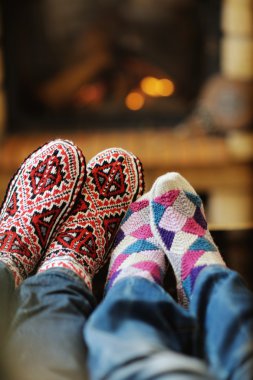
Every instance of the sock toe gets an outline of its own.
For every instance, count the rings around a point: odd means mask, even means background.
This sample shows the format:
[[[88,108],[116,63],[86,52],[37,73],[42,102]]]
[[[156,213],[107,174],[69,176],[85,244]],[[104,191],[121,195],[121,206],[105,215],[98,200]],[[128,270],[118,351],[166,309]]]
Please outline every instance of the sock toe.
[[[152,197],[153,198],[157,197],[172,190],[183,190],[191,193],[196,194],[195,190],[187,180],[177,172],[169,172],[157,178],[151,189]]]

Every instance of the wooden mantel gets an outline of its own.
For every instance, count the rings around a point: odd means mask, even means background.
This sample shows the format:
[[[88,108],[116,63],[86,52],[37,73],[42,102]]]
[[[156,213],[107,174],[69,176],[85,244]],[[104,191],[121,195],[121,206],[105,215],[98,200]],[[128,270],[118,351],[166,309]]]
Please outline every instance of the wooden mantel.
[[[211,137],[203,136],[183,138],[175,134],[172,130],[164,129],[116,131],[75,132],[71,133],[18,135],[5,136],[0,145],[1,160],[0,165],[0,195],[2,200],[7,185],[10,178],[27,155],[42,144],[54,138],[66,138],[71,140],[82,149],[87,161],[102,150],[111,147],[120,147],[131,151],[140,158],[143,163],[146,182],[147,191],[157,177],[169,171],[178,171],[189,180],[198,192],[206,193],[209,199],[208,206],[209,221],[214,225],[223,227],[227,225],[231,227],[252,224],[253,214],[252,190],[253,186],[252,165],[252,135],[234,134],[226,138],[215,136]]]

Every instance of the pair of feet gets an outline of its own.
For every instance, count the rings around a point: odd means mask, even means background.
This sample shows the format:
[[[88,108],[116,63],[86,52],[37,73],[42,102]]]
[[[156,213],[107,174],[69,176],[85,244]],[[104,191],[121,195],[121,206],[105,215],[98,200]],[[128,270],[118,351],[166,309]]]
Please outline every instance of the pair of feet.
[[[144,182],[141,162],[132,154],[121,149],[114,148],[103,151],[96,156],[88,163],[86,168],[85,159],[79,148],[69,141],[59,139],[46,144],[30,155],[24,162],[10,183],[0,213],[0,261],[5,263],[14,275],[16,287],[27,277],[37,271],[42,272],[52,268],[67,268],[76,273],[91,289],[93,276],[105,262],[116,232],[125,213],[131,203],[144,192]]]
[[[125,216],[117,233],[111,258],[107,282],[107,289],[114,285],[118,280],[131,276],[139,276],[162,285],[167,268],[167,263],[171,264],[176,278],[178,302],[187,308],[198,275],[207,265],[225,265],[208,229],[202,201],[193,188],[179,173],[167,173],[156,180],[149,192],[145,194],[135,202],[131,204]]]
[[[169,173],[157,179],[150,191],[135,201],[143,193],[144,183],[141,163],[134,155],[121,149],[109,149],[100,153],[89,162],[86,171],[85,160],[80,150],[71,143],[63,140],[55,140],[36,151],[25,161],[10,184],[0,214],[0,260],[11,269],[17,286],[28,276],[36,271],[42,272],[52,268],[66,268],[72,270],[91,288],[94,275],[105,263],[115,237],[107,280],[106,289],[110,289],[118,280],[131,276],[141,276],[159,284],[163,283],[168,261],[172,266],[176,277],[179,303],[187,305],[197,277],[203,268],[211,264],[225,265],[209,233],[201,200],[188,182],[177,173]]]

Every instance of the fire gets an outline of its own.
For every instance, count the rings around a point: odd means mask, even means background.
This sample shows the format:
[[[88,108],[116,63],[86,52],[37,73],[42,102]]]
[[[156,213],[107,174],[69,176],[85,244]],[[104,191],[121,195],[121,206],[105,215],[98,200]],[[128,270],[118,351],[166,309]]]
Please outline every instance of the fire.
[[[144,103],[144,99],[143,95],[138,92],[130,92],[126,97],[125,102],[126,106],[131,110],[135,111],[139,110],[143,107]]]
[[[175,89],[174,84],[170,79],[164,78],[160,79],[153,77],[149,76],[143,78],[140,83],[141,90],[142,90],[144,94],[154,97],[166,97],[172,95]]]

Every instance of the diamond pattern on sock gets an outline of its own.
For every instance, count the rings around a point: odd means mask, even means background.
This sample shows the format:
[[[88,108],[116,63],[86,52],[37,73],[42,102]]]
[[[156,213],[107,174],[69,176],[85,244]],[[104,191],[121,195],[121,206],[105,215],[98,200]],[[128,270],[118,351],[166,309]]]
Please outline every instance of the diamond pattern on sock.
[[[60,266],[71,269],[82,278],[88,287],[92,288],[92,280],[94,275],[107,261],[109,252],[122,219],[131,203],[143,193],[144,183],[142,168],[140,161],[131,153],[118,148],[111,148],[100,153],[90,161],[87,167],[87,179],[77,203],[68,219],[59,231],[57,236],[48,249],[47,254],[39,270],[41,272],[51,268]]]
[[[46,191],[52,191],[55,187],[60,185],[62,181],[64,176],[63,171],[63,164],[61,164],[61,160],[60,156],[57,156],[59,152],[55,150],[52,155],[47,157],[37,165],[32,168],[30,175],[31,187],[33,193],[34,194],[30,197],[35,198],[37,194],[42,194]]]
[[[31,257],[31,253],[28,249],[26,244],[24,244],[18,235],[15,230],[15,228],[13,228],[9,231],[4,232],[6,233],[0,234],[0,240],[1,248],[3,251],[7,251],[11,254],[17,253],[21,255],[26,256],[27,258]]]
[[[110,217],[105,217],[103,221],[103,226],[105,237],[105,250],[108,251],[111,245],[111,242],[115,235],[115,231],[117,231],[119,227],[122,217],[118,215],[114,215]]]
[[[17,193],[15,190],[12,195],[8,205],[7,204],[5,219],[9,218],[8,217],[8,215],[13,216],[18,212],[18,202]]]
[[[48,240],[53,227],[59,217],[62,207],[59,207],[55,206],[50,209],[42,209],[41,213],[37,212],[34,212],[34,214],[31,218],[31,222],[38,237],[39,242],[41,246],[46,246]],[[65,203],[62,204],[65,206]]]
[[[85,175],[85,162],[81,151],[70,142],[58,139],[44,145],[29,156],[24,162],[10,183],[0,213],[0,261],[4,262],[12,272],[17,286],[34,270],[55,233],[58,228],[69,214],[82,187]]]
[[[111,159],[113,160],[109,163],[101,166],[97,166],[92,169],[91,174],[94,183],[97,189],[100,199],[108,198],[119,195],[124,195],[126,191],[126,178],[124,172],[124,168],[123,159],[117,159],[119,160]]]
[[[118,281],[124,278],[134,276],[142,277],[159,284],[163,283],[164,274],[166,269],[165,256],[163,252],[158,247],[150,228],[149,219],[150,210],[149,201],[149,194],[146,194],[131,205],[125,217],[122,222],[116,237],[109,268],[106,287],[107,291]]]
[[[97,248],[94,237],[94,231],[90,225],[86,228],[82,228],[78,227],[74,229],[67,229],[64,231],[59,233],[57,237],[58,242],[65,248],[76,251],[80,255],[86,254],[89,258],[95,258],[96,254]]]
[[[151,230],[160,247],[166,254],[172,266],[176,276],[179,302],[183,305],[187,307],[197,278],[202,269],[211,264],[225,265],[216,246],[213,241],[209,231],[208,232],[202,201],[188,182],[177,173],[170,173],[158,178],[152,187],[151,192],[151,211],[150,215],[151,225]]]

